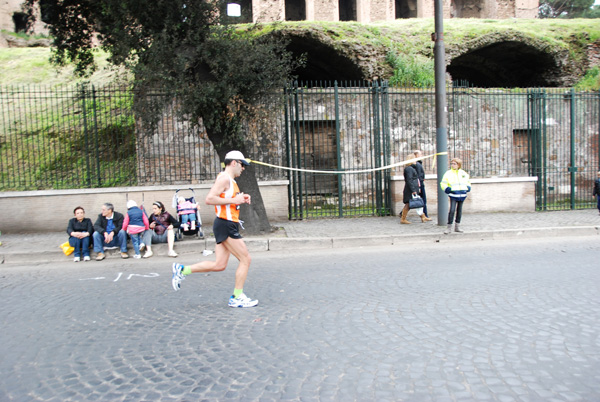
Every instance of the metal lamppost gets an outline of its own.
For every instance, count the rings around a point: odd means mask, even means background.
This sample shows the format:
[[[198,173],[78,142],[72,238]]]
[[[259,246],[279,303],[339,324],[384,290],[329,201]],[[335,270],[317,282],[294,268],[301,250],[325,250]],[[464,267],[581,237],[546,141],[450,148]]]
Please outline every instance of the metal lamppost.
[[[438,223],[441,226],[446,225],[448,212],[448,197],[439,185],[448,166],[447,141],[447,111],[446,88],[445,75],[446,71],[445,64],[445,54],[443,26],[443,5],[442,0],[434,0],[435,28],[435,32],[431,35],[434,42],[435,99],[436,123],[436,153],[444,153],[437,156],[437,179]]]

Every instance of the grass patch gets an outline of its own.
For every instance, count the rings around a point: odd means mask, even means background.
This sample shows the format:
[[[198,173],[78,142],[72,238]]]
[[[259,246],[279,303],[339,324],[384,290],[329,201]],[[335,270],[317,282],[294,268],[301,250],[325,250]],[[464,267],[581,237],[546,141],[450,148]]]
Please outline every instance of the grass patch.
[[[132,112],[132,95],[127,87],[96,88],[76,86],[66,87],[0,87],[0,101],[3,111],[0,117],[0,191],[14,191],[48,189],[62,189],[88,187],[109,187],[137,184],[135,123]]]
[[[387,57],[388,63],[394,68],[394,74],[389,80],[390,86],[398,86],[405,87],[410,86],[418,88],[429,88],[435,86],[434,61],[419,55],[413,56],[403,56],[390,52]]]
[[[112,68],[107,61],[107,53],[98,50],[96,60],[99,70],[87,79],[78,78],[73,74],[74,68],[70,66],[59,69],[50,62],[51,50],[47,48],[36,47],[34,48],[0,48],[0,85],[23,85],[42,84],[46,86],[55,86],[88,82],[94,84],[101,85],[111,82],[127,80],[127,74],[121,69]]]
[[[600,90],[600,68],[596,67],[591,68],[593,69],[588,70],[584,77],[573,87],[577,90]]]

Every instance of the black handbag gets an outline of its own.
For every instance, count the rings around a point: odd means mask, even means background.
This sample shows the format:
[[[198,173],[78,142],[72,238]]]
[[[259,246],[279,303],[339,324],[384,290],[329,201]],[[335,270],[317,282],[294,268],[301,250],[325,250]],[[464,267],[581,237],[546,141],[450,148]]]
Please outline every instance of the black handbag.
[[[409,202],[409,209],[414,209],[423,208],[424,206],[424,202],[422,198],[418,196],[415,197],[410,199]]]

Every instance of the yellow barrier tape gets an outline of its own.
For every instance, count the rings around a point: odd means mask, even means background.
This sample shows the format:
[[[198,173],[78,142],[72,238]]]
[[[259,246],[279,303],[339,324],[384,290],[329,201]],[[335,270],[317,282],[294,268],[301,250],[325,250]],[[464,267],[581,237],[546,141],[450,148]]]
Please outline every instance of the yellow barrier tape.
[[[400,162],[377,168],[349,171],[344,171],[334,170],[328,171],[304,169],[281,166],[271,164],[254,160],[248,159],[247,157],[247,161],[260,165],[280,169],[294,171],[299,172],[323,174],[355,174],[366,173],[384,170],[393,168],[399,166],[411,164],[415,163],[416,161],[431,158],[433,158],[433,165],[434,169],[438,154],[439,155],[444,155],[449,154],[446,152],[442,152],[433,154],[410,159]]]

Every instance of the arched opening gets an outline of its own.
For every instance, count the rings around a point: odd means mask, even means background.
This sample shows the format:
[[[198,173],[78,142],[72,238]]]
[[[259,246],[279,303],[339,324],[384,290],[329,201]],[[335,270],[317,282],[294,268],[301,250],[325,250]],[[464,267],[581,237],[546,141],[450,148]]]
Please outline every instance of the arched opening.
[[[452,9],[451,14],[453,18],[480,18],[482,17],[481,13],[483,8],[481,0],[453,0],[452,5]]]
[[[363,80],[363,74],[360,68],[351,60],[347,57],[335,51],[334,49],[312,37],[303,36],[289,35],[288,38],[290,41],[286,49],[297,56],[304,54],[306,55],[306,65],[298,69],[294,72],[299,81],[331,81],[336,80],[340,81]]]
[[[22,12],[15,12],[12,17],[14,25],[14,31],[17,32],[27,32],[28,16],[26,13]]]
[[[40,0],[39,3],[41,18],[40,18],[42,22],[49,23],[47,22],[51,20],[52,15],[51,13],[53,12],[52,3],[48,0]]]
[[[305,0],[285,0],[285,21],[302,21],[306,20],[306,9]]]
[[[339,21],[357,21],[357,9],[356,0],[339,0]]]
[[[520,87],[557,86],[556,62],[551,55],[522,42],[512,41],[494,43],[479,49],[471,51],[455,58],[447,67],[447,71],[452,77],[453,81],[467,81],[472,85],[479,87]]]
[[[412,18],[417,18],[417,4],[416,0],[395,0],[395,19]]]

